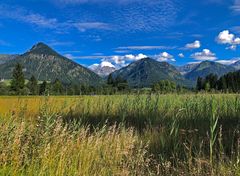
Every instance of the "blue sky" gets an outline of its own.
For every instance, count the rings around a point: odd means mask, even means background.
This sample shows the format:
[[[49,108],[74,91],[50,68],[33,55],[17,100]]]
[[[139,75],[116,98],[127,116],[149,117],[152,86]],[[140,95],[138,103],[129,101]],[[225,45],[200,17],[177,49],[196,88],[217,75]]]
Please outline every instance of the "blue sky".
[[[170,0],[23,0],[0,0],[0,52],[5,54],[22,53],[30,49],[32,45],[38,42],[44,42],[60,53],[81,64],[87,66],[104,61],[110,62],[118,67],[124,66],[131,62],[142,58],[148,56],[160,61],[166,61],[176,65],[182,65],[187,63],[198,62],[205,60],[214,60],[223,63],[228,64],[240,59],[240,0]]]

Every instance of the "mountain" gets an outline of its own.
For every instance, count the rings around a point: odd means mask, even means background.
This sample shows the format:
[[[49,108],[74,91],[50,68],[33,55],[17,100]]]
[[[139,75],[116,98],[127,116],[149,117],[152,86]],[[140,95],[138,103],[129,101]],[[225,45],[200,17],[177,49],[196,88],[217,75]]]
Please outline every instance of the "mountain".
[[[121,79],[127,80],[128,84],[132,87],[149,87],[155,83],[160,81],[161,80],[170,80],[175,82],[178,84],[182,85],[191,86],[191,82],[186,80],[175,67],[166,62],[159,62],[153,59],[149,58],[146,58],[142,59],[132,63],[126,67],[123,68],[112,73],[112,76],[114,79],[118,77],[123,78]]]
[[[5,63],[16,58],[17,56],[18,58],[18,55],[14,55],[4,54],[0,54],[0,65]]]
[[[89,69],[90,69],[97,74],[102,77],[106,77],[111,73],[115,71],[116,71],[116,69],[114,65],[113,65],[109,62],[104,61],[100,64],[94,64],[89,67]]]
[[[221,64],[216,62],[208,61],[204,61],[202,62],[190,72],[185,75],[185,78],[190,79],[188,80],[196,81],[198,77],[205,77],[210,74],[212,73],[217,75],[220,76],[221,76],[227,73],[236,70],[233,67]]]
[[[98,75],[86,68],[59,54],[44,43],[39,43],[34,45],[30,50],[16,58],[1,65],[0,66],[0,77],[6,79],[12,79],[12,72],[16,64],[19,63],[23,66],[24,76],[28,79],[33,75],[39,80],[55,81],[53,80],[58,79],[67,85],[72,83],[77,84],[83,84],[96,85],[102,83],[102,79]]]
[[[189,64],[181,66],[176,67],[177,70],[183,75],[185,75],[190,72],[194,69],[200,64],[198,63],[191,63],[193,64]]]
[[[238,62],[233,63],[231,66],[235,68],[236,70],[240,70],[240,61],[236,61]]]

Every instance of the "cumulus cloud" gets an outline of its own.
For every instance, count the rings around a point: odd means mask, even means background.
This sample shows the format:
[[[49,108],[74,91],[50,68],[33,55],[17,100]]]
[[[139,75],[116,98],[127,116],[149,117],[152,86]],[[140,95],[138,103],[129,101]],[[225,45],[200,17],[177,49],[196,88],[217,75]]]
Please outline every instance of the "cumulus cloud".
[[[179,53],[178,55],[180,58],[184,58],[185,57],[183,53]]]
[[[220,32],[217,38],[217,42],[221,44],[232,44],[234,40],[234,36],[235,38],[234,34],[232,34],[227,30],[223,30],[225,31]]]
[[[117,68],[120,68],[126,66],[131,62],[132,62],[145,58],[149,57],[148,56],[141,53],[140,54],[134,55],[133,54],[121,55],[105,56],[98,56],[98,58],[102,58],[101,61],[104,62],[108,62],[112,64]]]
[[[166,61],[176,61],[172,55],[166,52],[163,52],[158,55],[153,56],[154,60],[155,58],[156,60],[161,62]]]
[[[99,64],[96,63],[89,66],[87,67],[92,70],[96,70],[97,68],[101,68],[106,67],[115,68],[115,67],[111,62],[105,61],[103,61]]]
[[[220,32],[216,39],[219,44],[226,44],[231,46],[226,47],[226,49],[236,50],[238,44],[239,46],[240,44],[240,38],[235,36],[235,35],[230,33],[229,30],[225,30],[221,32]]]
[[[214,54],[216,53],[212,53],[209,49],[203,49],[203,51],[201,52],[197,52],[191,55],[191,58],[194,58],[196,60],[203,61],[210,60],[208,61],[213,61],[217,59],[216,55]]]
[[[192,43],[189,43],[185,45],[185,48],[188,49],[196,49],[201,47],[201,42],[197,40]]]

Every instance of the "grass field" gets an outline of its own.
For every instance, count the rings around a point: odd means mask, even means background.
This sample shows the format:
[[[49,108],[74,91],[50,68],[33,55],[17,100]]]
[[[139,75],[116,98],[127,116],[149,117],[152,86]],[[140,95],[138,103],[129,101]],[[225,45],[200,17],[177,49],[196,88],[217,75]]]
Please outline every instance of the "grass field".
[[[206,95],[202,94],[196,95],[173,95],[136,95],[61,97],[0,97],[0,174],[5,175],[240,175],[240,95]]]

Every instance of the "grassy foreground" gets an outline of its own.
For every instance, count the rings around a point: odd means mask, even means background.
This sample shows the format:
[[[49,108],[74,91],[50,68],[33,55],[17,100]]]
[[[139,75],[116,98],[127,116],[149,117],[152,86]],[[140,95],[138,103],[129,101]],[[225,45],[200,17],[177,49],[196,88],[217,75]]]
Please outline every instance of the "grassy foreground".
[[[63,97],[0,97],[0,175],[240,175],[240,95],[139,95],[125,96],[97,96]]]

